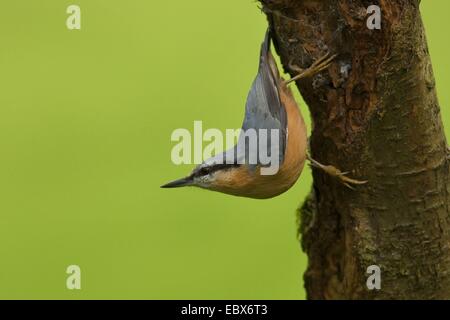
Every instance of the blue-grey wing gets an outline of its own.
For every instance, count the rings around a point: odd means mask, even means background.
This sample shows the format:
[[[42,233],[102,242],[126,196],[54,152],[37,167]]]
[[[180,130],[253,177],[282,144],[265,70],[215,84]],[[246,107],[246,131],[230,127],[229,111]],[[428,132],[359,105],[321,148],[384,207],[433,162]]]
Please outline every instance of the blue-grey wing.
[[[270,51],[270,35],[268,30],[261,48],[259,70],[248,95],[246,105],[245,118],[242,127],[241,141],[245,132],[255,130],[258,134],[258,144],[239,142],[237,148],[237,158],[247,157],[245,163],[249,164],[249,155],[258,154],[258,164],[262,163],[259,154],[261,144],[267,146],[267,154],[269,157],[274,149],[277,152],[280,166],[282,164],[286,147],[285,142],[286,142],[287,118],[286,111],[280,99],[279,88],[281,81],[276,64]],[[259,134],[264,130],[265,128],[266,136]],[[248,138],[250,134],[246,136],[248,141],[252,140]],[[272,131],[275,135],[272,137]],[[275,133],[278,132],[278,138]]]

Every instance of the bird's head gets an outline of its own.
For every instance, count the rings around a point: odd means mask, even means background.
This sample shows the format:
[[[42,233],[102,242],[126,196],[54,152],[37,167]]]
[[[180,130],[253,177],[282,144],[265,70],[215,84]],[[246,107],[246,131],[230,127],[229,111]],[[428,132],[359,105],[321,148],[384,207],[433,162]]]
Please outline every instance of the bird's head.
[[[193,186],[211,190],[219,191],[227,193],[221,187],[229,186],[232,181],[238,178],[239,174],[238,173],[239,165],[217,163],[213,161],[207,161],[197,166],[188,176],[168,183],[160,187],[163,188],[176,188],[180,187]]]
[[[277,180],[278,175],[268,176],[270,175],[261,175],[260,167],[254,167],[243,164],[224,164],[210,163],[206,162],[198,166],[186,177],[171,182],[160,187],[163,188],[175,188],[188,186],[192,186],[236,196],[260,199],[264,199],[271,198],[280,194],[289,189],[299,176],[294,174],[288,177],[281,177],[281,181]]]

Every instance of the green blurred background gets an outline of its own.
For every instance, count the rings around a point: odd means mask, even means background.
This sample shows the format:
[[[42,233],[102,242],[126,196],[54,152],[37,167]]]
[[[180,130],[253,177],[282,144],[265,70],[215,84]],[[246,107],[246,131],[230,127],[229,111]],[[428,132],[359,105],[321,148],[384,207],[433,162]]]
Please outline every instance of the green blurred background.
[[[280,197],[265,201],[242,199],[196,189],[163,190],[158,187],[163,183],[186,174],[193,166],[174,166],[170,159],[172,131],[177,128],[192,128],[194,120],[204,120],[204,128],[238,128],[241,124],[246,96],[257,69],[259,48],[266,26],[265,18],[253,0],[106,1],[16,0],[1,3],[0,11],[0,298],[39,298],[232,299],[304,299],[302,274],[308,263],[297,242],[295,209],[308,192],[311,183],[310,170],[306,170],[295,187]],[[449,56],[448,23],[449,1],[445,0],[421,1],[432,56],[444,121],[450,134]],[[66,27],[66,8],[71,4],[80,4],[82,12],[82,30],[70,32]],[[82,291],[66,290],[66,266],[78,264],[82,271]]]

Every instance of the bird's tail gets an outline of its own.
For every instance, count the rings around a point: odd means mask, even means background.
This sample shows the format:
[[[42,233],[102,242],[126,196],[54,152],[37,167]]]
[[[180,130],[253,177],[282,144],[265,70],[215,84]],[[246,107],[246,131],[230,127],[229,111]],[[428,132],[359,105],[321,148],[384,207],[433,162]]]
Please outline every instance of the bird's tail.
[[[264,68],[268,68],[274,81],[276,81],[276,83],[280,83],[281,78],[277,65],[273,56],[270,49],[272,37],[270,27],[268,27],[268,28],[265,35],[264,41],[261,46],[260,59],[260,70]]]

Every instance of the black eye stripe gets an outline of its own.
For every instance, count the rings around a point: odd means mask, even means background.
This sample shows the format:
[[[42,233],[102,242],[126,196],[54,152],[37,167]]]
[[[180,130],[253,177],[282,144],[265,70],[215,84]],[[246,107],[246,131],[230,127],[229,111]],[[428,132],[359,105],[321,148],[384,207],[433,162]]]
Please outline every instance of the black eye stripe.
[[[231,168],[239,166],[238,164],[214,164],[214,165],[206,167],[204,167],[198,170],[195,174],[195,176],[204,176],[215,172],[221,170],[231,169]]]

